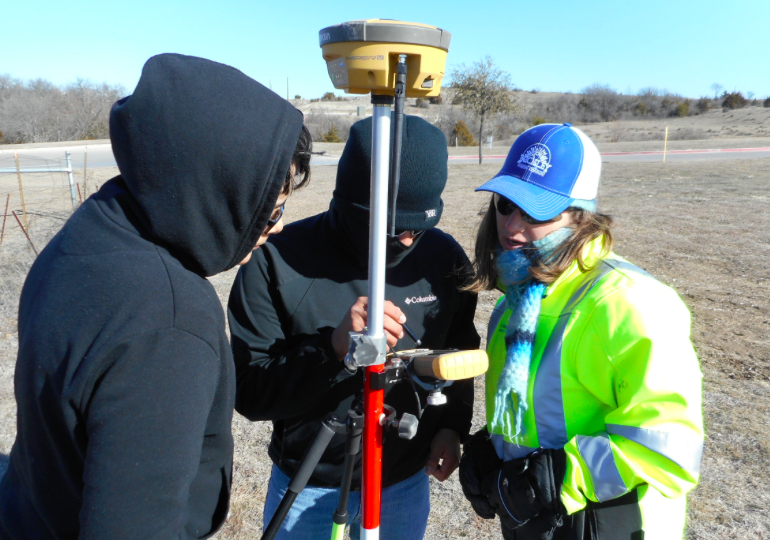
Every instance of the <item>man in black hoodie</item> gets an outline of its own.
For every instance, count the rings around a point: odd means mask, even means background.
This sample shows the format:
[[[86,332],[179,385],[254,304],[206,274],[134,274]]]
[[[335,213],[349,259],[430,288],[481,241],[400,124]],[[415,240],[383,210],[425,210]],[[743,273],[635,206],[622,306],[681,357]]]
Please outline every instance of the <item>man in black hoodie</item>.
[[[372,118],[354,124],[340,161],[333,199],[328,212],[291,224],[266,244],[237,274],[228,306],[237,381],[236,410],[251,420],[273,420],[274,429],[268,452],[274,463],[264,518],[268,523],[291,476],[329,411],[344,419],[357,393],[363,389],[362,369],[351,375],[341,361],[348,349],[348,330],[361,331],[366,322],[368,238]],[[428,349],[477,349],[480,340],[473,321],[477,297],[474,293],[460,291],[469,273],[469,262],[462,248],[452,237],[436,228],[444,206],[440,196],[447,180],[447,151],[444,133],[418,117],[406,116],[396,222],[398,237],[389,239],[387,254],[385,331],[390,343],[397,351],[416,347],[402,330],[403,317]],[[443,482],[459,464],[459,443],[469,432],[472,413],[473,385],[471,380],[457,382],[447,390],[448,404],[426,407],[414,439],[402,440],[392,431],[385,432],[383,450],[382,538],[404,540],[423,537],[429,510],[428,478],[422,469]],[[277,538],[329,538],[344,461],[344,435],[336,435],[324,454],[306,490],[297,500]],[[387,392],[385,401],[400,413],[418,414],[414,393],[409,383],[400,383]],[[357,538],[358,493],[351,494],[351,537]],[[352,487],[360,490],[360,453]],[[422,405],[426,404],[427,393],[419,390]]]
[[[197,58],[166,54],[148,60],[134,94],[117,102],[111,111],[110,130],[113,150],[120,172],[77,210],[34,262],[22,291],[19,314],[19,348],[14,387],[18,406],[17,433],[7,473],[0,484],[0,538],[7,539],[187,539],[208,537],[218,530],[228,514],[233,448],[231,425],[235,391],[235,374],[221,303],[207,278],[243,262],[274,227],[281,228],[279,197],[307,164],[308,139],[301,114],[286,101],[234,68]]]

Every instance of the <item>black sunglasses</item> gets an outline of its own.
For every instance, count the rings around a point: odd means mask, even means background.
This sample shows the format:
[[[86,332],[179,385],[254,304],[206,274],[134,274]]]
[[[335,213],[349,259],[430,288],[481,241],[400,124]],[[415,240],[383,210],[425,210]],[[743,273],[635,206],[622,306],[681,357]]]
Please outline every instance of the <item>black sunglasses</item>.
[[[538,220],[532,217],[512,201],[496,193],[494,194],[494,203],[497,210],[502,216],[509,216],[517,209],[519,210],[522,220],[526,223],[532,225],[539,225],[561,221],[563,215],[559,214],[553,218],[546,220]]]
[[[396,229],[395,232],[395,236],[398,237],[404,234],[405,233],[409,232],[411,237],[415,240],[421,236],[426,231],[424,230],[412,230]]]
[[[285,201],[281,206],[275,209],[268,220],[266,225],[265,232],[266,233],[272,229],[281,219],[284,212]]]

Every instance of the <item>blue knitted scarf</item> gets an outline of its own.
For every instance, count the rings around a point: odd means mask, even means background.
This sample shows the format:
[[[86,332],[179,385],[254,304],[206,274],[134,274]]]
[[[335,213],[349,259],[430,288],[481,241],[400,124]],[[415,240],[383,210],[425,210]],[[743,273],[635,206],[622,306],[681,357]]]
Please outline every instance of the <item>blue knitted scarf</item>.
[[[501,251],[496,258],[496,267],[501,282],[505,285],[507,309],[513,311],[508,323],[505,339],[506,349],[505,363],[499,379],[496,393],[494,413],[491,424],[491,432],[499,432],[500,428],[507,441],[524,433],[523,418],[526,410],[530,363],[542,298],[547,285],[530,278],[529,271],[531,265],[542,260],[548,260],[557,248],[569,238],[574,229],[567,227],[563,227],[539,240],[513,250]]]

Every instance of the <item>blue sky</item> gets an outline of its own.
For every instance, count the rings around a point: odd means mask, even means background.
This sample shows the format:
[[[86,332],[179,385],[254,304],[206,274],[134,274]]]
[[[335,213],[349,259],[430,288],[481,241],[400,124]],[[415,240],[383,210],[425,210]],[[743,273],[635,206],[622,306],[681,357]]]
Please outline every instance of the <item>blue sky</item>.
[[[576,92],[593,83],[607,84],[620,91],[634,93],[649,85],[691,97],[712,94],[712,82],[759,97],[770,96],[770,0],[695,1],[653,0],[642,2],[595,0],[508,1],[380,2],[372,4],[322,0],[244,1],[216,0],[155,1],[133,0],[126,2],[82,0],[64,3],[51,0],[4,0],[3,5],[1,72],[21,79],[44,78],[61,85],[73,81],[77,77],[123,85],[131,93],[146,59],[160,52],[175,52],[205,57],[234,66],[285,96],[287,76],[291,96],[317,97],[332,89],[318,43],[318,31],[325,26],[360,18],[388,18],[433,24],[453,33],[447,68],[475,61],[487,55],[510,74],[518,88]]]

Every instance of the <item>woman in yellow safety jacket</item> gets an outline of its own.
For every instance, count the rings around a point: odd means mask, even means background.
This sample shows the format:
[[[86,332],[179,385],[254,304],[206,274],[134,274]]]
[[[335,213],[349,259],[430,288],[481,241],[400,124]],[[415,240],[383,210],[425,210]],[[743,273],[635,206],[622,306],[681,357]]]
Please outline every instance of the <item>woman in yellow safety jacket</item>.
[[[477,189],[494,193],[478,233],[475,252],[476,280],[469,288],[479,291],[499,288],[505,292],[493,312],[488,329],[489,370],[486,376],[486,426],[465,445],[459,477],[466,496],[481,518],[500,516],[504,539],[681,540],[685,521],[685,496],[698,482],[703,440],[700,368],[690,340],[690,314],[674,290],[612,252],[611,217],[595,212],[602,157],[590,139],[569,124],[543,124],[527,130],[517,138],[499,175]]]

